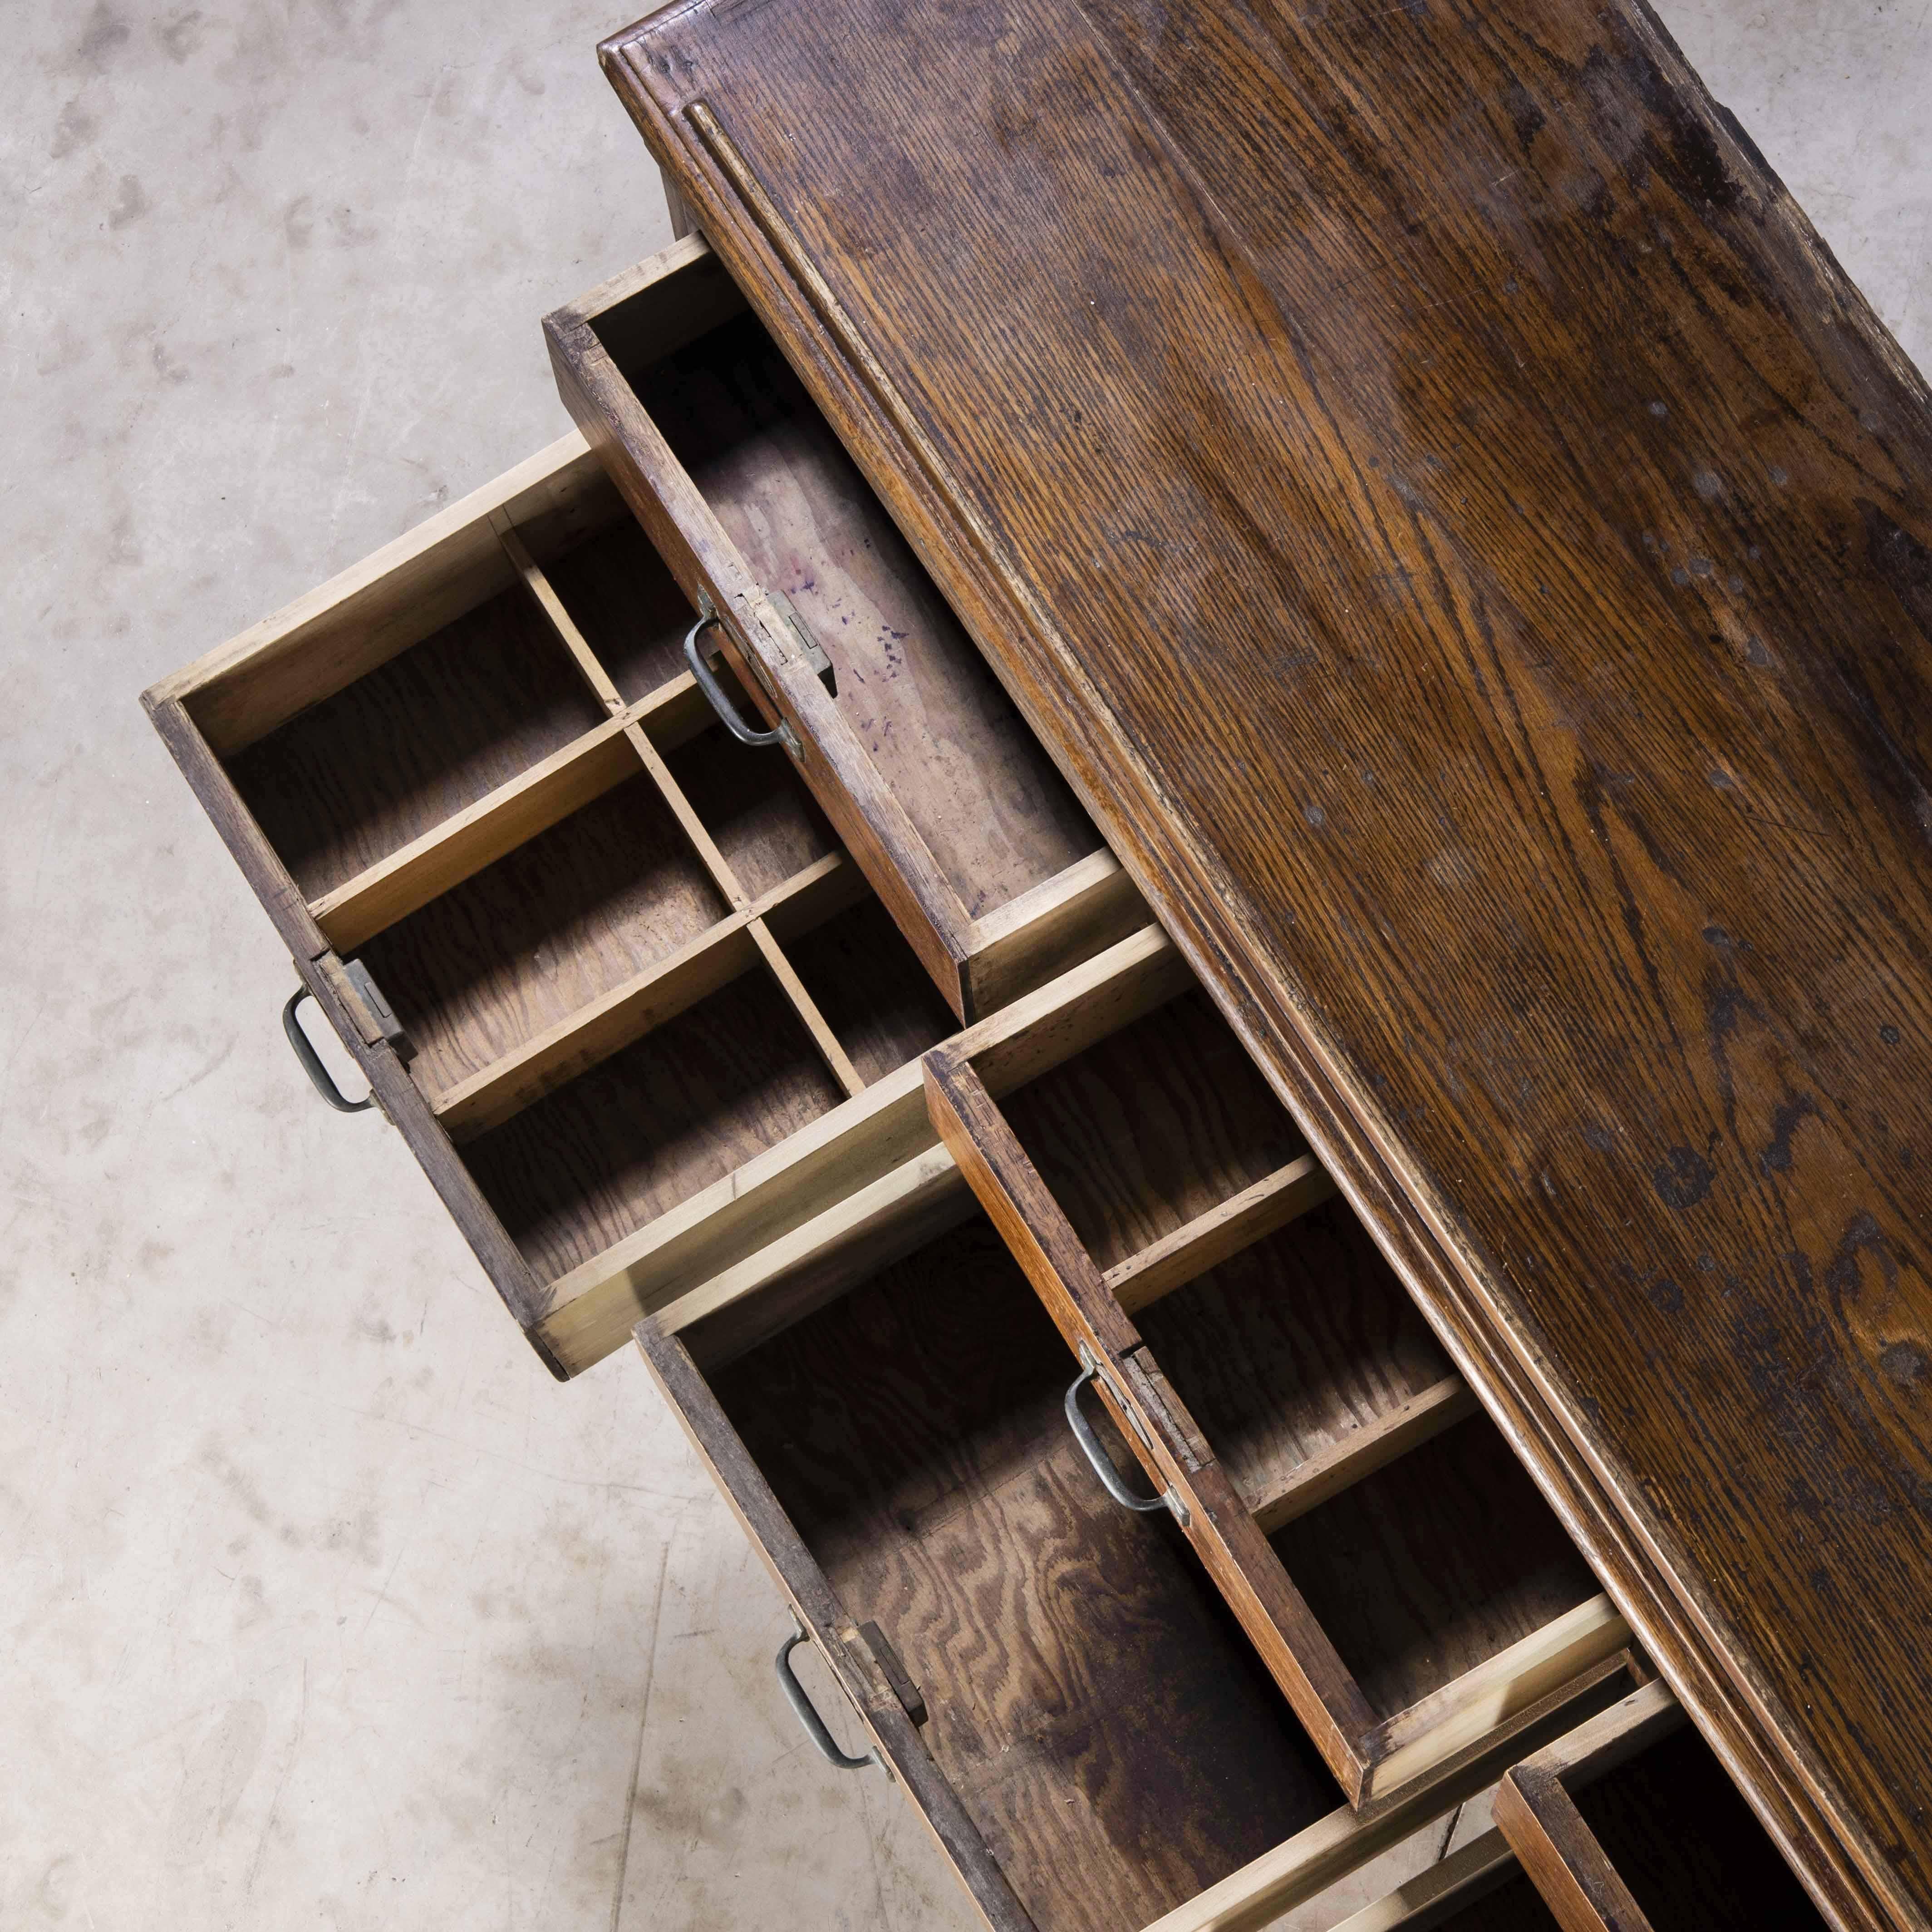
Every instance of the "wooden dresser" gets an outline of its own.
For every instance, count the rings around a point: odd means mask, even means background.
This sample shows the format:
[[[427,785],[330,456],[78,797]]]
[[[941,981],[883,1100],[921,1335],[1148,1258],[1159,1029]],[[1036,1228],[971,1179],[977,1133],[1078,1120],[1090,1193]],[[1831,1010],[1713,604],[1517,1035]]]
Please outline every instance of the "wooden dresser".
[[[574,1375],[631,1336],[850,1702],[850,1719],[787,1691],[828,1757],[904,1788],[992,1926],[1195,1932],[1260,1926],[1502,1776],[1496,1828],[1352,1924],[1932,1926],[1931,1290],[1932,399],[1778,184],[1641,5],[1318,8],[694,0],[608,42],[602,56],[697,232],[545,322],[572,436],[147,694],[149,710],[294,956],[290,1042],[339,1106],[299,1009],[314,998],[554,1372]]]

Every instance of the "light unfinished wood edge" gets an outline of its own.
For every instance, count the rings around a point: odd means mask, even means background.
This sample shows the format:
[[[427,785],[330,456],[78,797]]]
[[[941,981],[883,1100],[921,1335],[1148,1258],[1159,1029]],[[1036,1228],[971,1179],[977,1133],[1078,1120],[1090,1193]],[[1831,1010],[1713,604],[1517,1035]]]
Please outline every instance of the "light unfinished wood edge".
[[[1655,1678],[1523,1761],[1520,1768],[1555,1775],[1568,1790],[1582,1790],[1683,1725],[1688,1714],[1663,1679]]]
[[[541,614],[567,649],[591,692],[614,716],[626,710],[626,703],[608,672],[570,614],[548,575],[532,556],[518,532],[500,510],[491,518],[500,542]]]
[[[694,232],[679,237],[664,248],[617,272],[551,313],[556,317],[593,327],[635,297],[681,274],[716,258],[704,237]],[[669,355],[716,323],[717,317],[708,317],[688,334],[669,332],[652,344],[659,355]],[[739,296],[738,311],[748,306]]]
[[[1415,1394],[1295,1466],[1276,1492],[1255,1502],[1252,1510],[1258,1527],[1269,1535],[1479,1410],[1479,1403],[1462,1378],[1451,1374]]]
[[[1515,1876],[1520,1869],[1516,1858],[1501,1832],[1491,1830],[1443,1858],[1333,1928],[1331,1932],[1428,1932]]]
[[[1092,954],[1148,922],[1150,916],[1138,891],[1110,850],[1102,848],[966,926],[962,965],[968,1010],[974,1018],[998,1010],[1053,976],[1072,960]]]
[[[1144,1932],[1254,1932],[1312,1898],[1432,1820],[1485,1790],[1501,1768],[1494,1757],[1485,1756],[1411,1798],[1363,1816],[1345,1804],[1147,1926]]]
[[[1304,1154],[1106,1271],[1104,1279],[1126,1312],[1136,1313],[1303,1215],[1335,1194],[1334,1184],[1313,1156]]]
[[[747,927],[766,968],[807,1033],[817,1052],[848,1100],[858,1097],[865,1091],[866,1084],[796,970],[761,919],[752,918]]]
[[[838,1297],[878,1267],[899,1232],[938,1229],[973,1212],[976,1204],[948,1150],[931,1147],[714,1278],[663,1304],[652,1318],[664,1332],[680,1334],[703,1368],[713,1370]],[[806,1295],[782,1299],[772,1292],[777,1286],[809,1272],[818,1276]],[[707,1331],[722,1331],[719,1340],[707,1340]]]
[[[754,922],[773,916],[789,934],[801,934],[836,916],[869,890],[857,868],[843,854],[826,855],[590,1003],[444,1092],[433,1103],[436,1117],[458,1143],[472,1140],[682,1012],[758,963],[763,956],[751,928]]]
[[[1632,1642],[1630,1629],[1606,1594],[1600,1592],[1379,1725],[1366,1742],[1370,1768],[1360,1801],[1364,1804],[1427,1774],[1433,1768],[1491,1736],[1504,1735],[1532,1707]]]
[[[922,1062],[915,1060],[894,1070],[867,1089],[553,1283],[550,1310],[541,1325],[545,1346],[570,1375],[581,1372],[621,1346],[640,1317],[730,1268],[939,1143],[925,1106]],[[1192,980],[1161,928],[1149,926],[934,1049],[974,1055],[1006,1087],[1024,1082],[1174,996]]]
[[[628,734],[679,738],[700,727],[697,708],[703,700],[686,673],[552,754],[310,904],[310,913],[334,950],[346,953],[548,830],[634,774],[638,766]]]
[[[303,710],[339,691],[516,581],[493,520],[499,513],[518,527],[580,518],[585,532],[622,514],[622,505],[582,435],[574,430],[152,687],[150,700],[180,699],[214,754],[231,757]]]

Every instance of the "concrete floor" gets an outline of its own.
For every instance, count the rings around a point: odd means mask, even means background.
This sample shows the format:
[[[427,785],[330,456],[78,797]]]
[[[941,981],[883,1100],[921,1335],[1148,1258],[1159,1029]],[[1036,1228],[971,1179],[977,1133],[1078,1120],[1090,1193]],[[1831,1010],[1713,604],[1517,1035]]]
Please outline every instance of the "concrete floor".
[[[0,1927],[358,1927],[964,1928],[964,1899],[893,1790],[813,1760],[772,1683],[779,1600],[634,1363],[622,1356],[568,1390],[543,1374],[392,1132],[317,1106],[278,1036],[288,962],[136,706],[140,689],[561,433],[537,317],[668,238],[657,178],[592,58],[618,13],[580,0],[491,10],[434,0],[46,8],[10,0],[0,100],[6,314],[0,772]],[[1921,364],[1932,346],[1932,176],[1922,142],[1932,58],[1928,1],[1684,0],[1670,23]]]

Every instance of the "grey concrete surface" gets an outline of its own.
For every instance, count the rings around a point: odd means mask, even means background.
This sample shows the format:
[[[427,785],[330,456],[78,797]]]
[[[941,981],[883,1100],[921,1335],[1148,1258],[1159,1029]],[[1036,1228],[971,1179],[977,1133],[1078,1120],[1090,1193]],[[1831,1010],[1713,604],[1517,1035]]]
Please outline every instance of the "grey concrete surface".
[[[541,446],[566,427],[541,352],[538,316],[668,238],[656,173],[596,69],[591,48],[622,16],[584,0],[497,8],[364,0],[45,8],[9,0],[0,93],[0,248],[6,318],[0,508],[0,1928],[655,1928],[774,1926],[937,1932],[970,1924],[964,1899],[898,1796],[875,1774],[842,1779],[809,1756],[770,1679],[779,1601],[634,1363],[620,1357],[567,1390],[542,1374],[395,1138],[374,1118],[328,1115],[305,1090],[276,1030],[288,964],[136,706],[141,688]],[[1685,0],[1670,23],[1922,364],[1932,333],[1932,193],[1922,131],[1932,70],[1932,4]]]

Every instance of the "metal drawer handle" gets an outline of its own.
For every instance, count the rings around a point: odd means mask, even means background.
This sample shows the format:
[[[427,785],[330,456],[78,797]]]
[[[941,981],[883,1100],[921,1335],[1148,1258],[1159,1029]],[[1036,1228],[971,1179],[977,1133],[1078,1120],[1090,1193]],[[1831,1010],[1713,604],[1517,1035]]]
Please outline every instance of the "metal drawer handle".
[[[746,723],[699,648],[698,639],[707,626],[722,622],[715,614],[702,615],[688,634],[684,644],[684,656],[698,687],[718,719],[736,740],[748,746],[759,747],[779,743],[784,735],[782,728],[766,730],[755,730]]]
[[[776,1670],[782,1690],[811,1742],[833,1766],[844,1770],[860,1770],[876,1760],[876,1751],[860,1756],[848,1756],[838,1748],[794,1672],[790,1660],[792,1651],[809,1641],[806,1631],[795,1624],[794,1634],[782,1645],[776,1654]]]
[[[292,1048],[316,1092],[333,1108],[347,1114],[368,1109],[375,1103],[373,1093],[358,1100],[344,1097],[298,1022],[296,1014],[302,1001],[311,997],[307,988],[298,988],[286,1004],[282,1012],[283,1028]]]
[[[1124,1508],[1141,1514],[1166,1510],[1185,1526],[1189,1513],[1172,1486],[1151,1498],[1139,1497],[1128,1489],[1081,1408],[1079,1400],[1082,1390],[1097,1378],[1100,1370],[1084,1343],[1078,1349],[1083,1371],[1070,1387],[1064,1399],[1065,1413],[1076,1442],[1110,1496]]]

